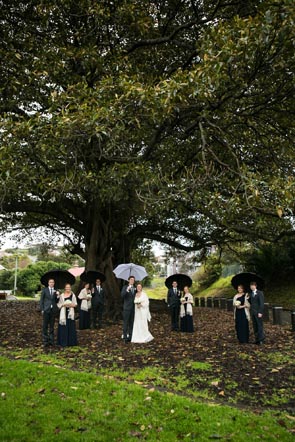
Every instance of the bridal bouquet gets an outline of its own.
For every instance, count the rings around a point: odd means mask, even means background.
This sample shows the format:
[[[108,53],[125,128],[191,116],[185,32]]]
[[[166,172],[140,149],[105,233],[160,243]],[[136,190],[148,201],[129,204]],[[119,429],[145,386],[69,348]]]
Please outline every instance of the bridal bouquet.
[[[237,299],[234,303],[234,307],[235,305],[236,307],[241,305],[241,302],[238,300]]]
[[[136,307],[140,307],[141,303],[141,302],[140,298],[136,298],[135,296],[134,303],[138,306]]]
[[[185,297],[181,297],[180,300],[181,302],[185,302]]]
[[[70,299],[66,299],[64,302],[64,305],[68,305],[72,304],[72,301]]]

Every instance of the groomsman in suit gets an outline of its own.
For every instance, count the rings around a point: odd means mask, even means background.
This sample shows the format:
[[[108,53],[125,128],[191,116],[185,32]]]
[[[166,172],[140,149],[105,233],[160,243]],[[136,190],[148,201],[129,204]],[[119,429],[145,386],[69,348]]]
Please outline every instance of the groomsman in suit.
[[[54,279],[48,279],[48,287],[43,288],[41,293],[40,302],[40,307],[43,317],[43,326],[42,333],[44,346],[54,345],[54,325],[55,319],[58,314],[57,300],[59,294],[58,290],[57,292],[54,287],[55,283]],[[49,336],[48,333],[48,327],[49,329]]]
[[[265,338],[263,327],[263,322],[264,300],[264,296],[263,292],[257,289],[257,283],[254,281],[250,283],[250,298],[249,300],[251,305],[250,309],[250,313],[252,321],[255,338],[255,344],[262,345]]]
[[[92,328],[101,328],[102,326],[102,318],[104,310],[105,300],[105,292],[101,285],[101,281],[100,279],[96,279],[95,287],[94,288],[92,294],[91,306],[92,314]]]
[[[170,310],[171,318],[171,327],[172,331],[179,331],[179,325],[180,303],[180,296],[181,296],[180,292],[177,287],[177,282],[173,280],[172,284],[172,288],[169,289],[167,295],[167,303]]]
[[[134,310],[135,312],[134,300],[136,292],[135,284],[135,280],[134,276],[130,276],[128,279],[129,284],[124,286],[121,291],[121,296],[123,299],[123,338],[125,342],[130,342],[132,337],[133,326],[134,320]]]

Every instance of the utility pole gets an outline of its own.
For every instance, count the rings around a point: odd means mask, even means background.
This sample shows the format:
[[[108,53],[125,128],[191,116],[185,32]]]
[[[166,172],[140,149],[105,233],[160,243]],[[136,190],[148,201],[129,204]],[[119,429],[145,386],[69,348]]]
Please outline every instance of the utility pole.
[[[15,295],[17,288],[17,281],[18,265],[18,255],[16,255],[15,264],[15,268],[14,283],[14,291],[13,289],[14,295]]]

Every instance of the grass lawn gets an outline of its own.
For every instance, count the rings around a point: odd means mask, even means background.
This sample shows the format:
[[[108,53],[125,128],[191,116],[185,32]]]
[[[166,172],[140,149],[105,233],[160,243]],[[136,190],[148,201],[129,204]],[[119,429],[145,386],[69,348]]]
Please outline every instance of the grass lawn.
[[[15,441],[27,442],[36,441],[123,441],[143,440],[148,441],[199,441],[223,440],[236,442],[257,440],[268,441],[292,441],[294,437],[288,430],[294,422],[291,416],[283,417],[269,412],[258,414],[216,404],[199,403],[189,398],[169,393],[156,391],[140,382],[129,383],[112,378],[112,372],[107,375],[96,375],[48,365],[44,363],[37,363],[19,360],[11,360],[0,357],[0,440],[4,442]]]

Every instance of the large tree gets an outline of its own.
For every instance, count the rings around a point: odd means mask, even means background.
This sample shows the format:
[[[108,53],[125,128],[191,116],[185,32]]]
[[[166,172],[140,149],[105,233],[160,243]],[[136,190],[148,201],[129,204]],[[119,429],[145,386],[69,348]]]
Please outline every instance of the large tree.
[[[292,219],[294,204],[294,150],[291,142],[294,132],[294,40],[293,5],[291,0],[255,1],[132,0],[94,1],[12,0],[1,4],[1,143],[0,154],[2,231],[12,226],[31,230],[41,226],[66,237],[73,252],[85,258],[87,268],[96,268],[106,273],[110,293],[118,298],[118,289],[112,270],[114,265],[129,260],[130,251],[142,237],[187,250],[201,250],[212,244],[223,244],[257,237],[272,240],[286,234],[293,234]]]

